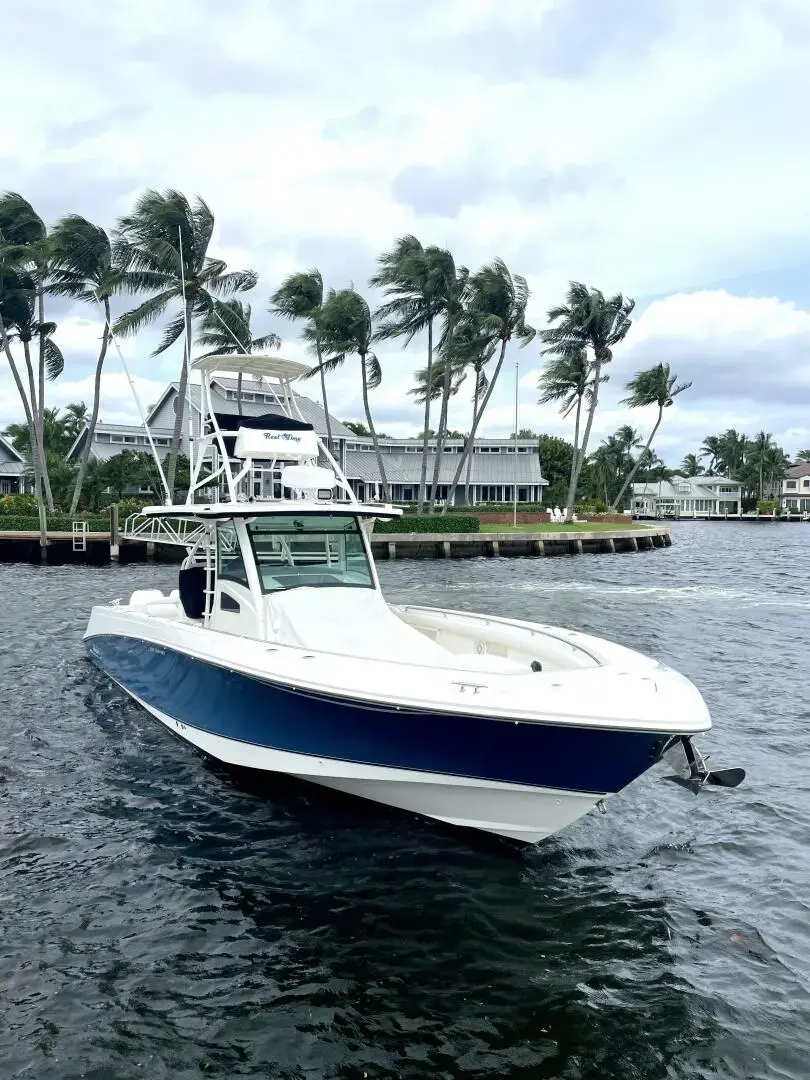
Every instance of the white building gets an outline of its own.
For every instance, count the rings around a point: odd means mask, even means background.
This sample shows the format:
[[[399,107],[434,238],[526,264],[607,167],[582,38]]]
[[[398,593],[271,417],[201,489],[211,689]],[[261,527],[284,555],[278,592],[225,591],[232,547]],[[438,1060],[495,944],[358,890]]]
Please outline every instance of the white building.
[[[701,517],[735,515],[741,512],[742,483],[718,476],[704,476],[686,477],[676,474],[669,480],[633,484],[632,512],[634,516],[654,518],[667,517]]]
[[[470,477],[470,503],[513,501],[516,487],[518,503],[541,503],[543,487],[549,483],[542,477],[537,440],[492,439],[476,438]],[[330,415],[331,449],[359,500],[382,499],[381,475],[371,439],[357,435]],[[380,439],[380,448],[393,502],[418,501],[423,451],[422,439]],[[124,450],[150,451],[143,426],[97,424],[90,455],[101,462]],[[179,387],[172,382],[147,412],[147,421],[159,454],[164,455],[170,446]],[[253,418],[282,411],[272,385],[246,378],[243,383],[242,414]],[[446,500],[464,445],[463,439],[451,439],[445,444],[440,465],[438,499]],[[215,413],[237,416],[237,379],[216,376],[211,384]],[[200,387],[193,383],[188,390],[191,418],[186,410],[181,452],[188,454],[189,426],[194,439],[201,434]],[[295,398],[304,419],[312,424],[318,435],[326,442],[326,415],[320,404],[296,393]],[[254,495],[261,496],[276,479],[258,469],[254,481]],[[427,484],[432,482],[435,459],[435,439],[428,445]],[[85,427],[67,454],[69,460],[79,454],[88,434]],[[457,505],[464,499],[465,467],[456,496]]]
[[[810,462],[800,461],[788,470],[782,483],[781,500],[781,508],[802,512],[810,512]]]

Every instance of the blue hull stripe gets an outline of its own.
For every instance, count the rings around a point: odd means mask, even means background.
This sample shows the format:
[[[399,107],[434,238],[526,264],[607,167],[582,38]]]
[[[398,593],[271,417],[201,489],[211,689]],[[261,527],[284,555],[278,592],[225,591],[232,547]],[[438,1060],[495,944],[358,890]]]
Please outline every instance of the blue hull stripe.
[[[657,733],[575,728],[426,711],[398,710],[297,691],[214,665],[161,646],[120,635],[98,635],[86,640],[89,654],[99,667],[144,702],[180,721],[207,732],[238,741],[289,752],[372,765],[594,793],[615,793],[649,768],[659,756],[668,737]]]

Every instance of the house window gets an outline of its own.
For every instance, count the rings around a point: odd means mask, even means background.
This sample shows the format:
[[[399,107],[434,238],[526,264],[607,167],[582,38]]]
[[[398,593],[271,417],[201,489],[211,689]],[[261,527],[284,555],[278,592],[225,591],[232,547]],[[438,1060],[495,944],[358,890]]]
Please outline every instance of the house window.
[[[677,484],[677,490],[679,494],[688,494],[690,490],[690,487],[688,483],[683,482]]]
[[[718,489],[719,493],[724,494],[731,494],[736,495],[738,492],[738,488],[731,486],[720,486]]]
[[[797,482],[794,480],[786,480],[786,488],[792,490],[796,490]]]
[[[124,441],[124,437],[119,434],[110,434],[110,442],[121,443]]]
[[[805,478],[802,482],[802,487],[805,488],[810,488],[810,478]]]
[[[123,436],[123,442],[133,444],[139,441],[135,436]]]

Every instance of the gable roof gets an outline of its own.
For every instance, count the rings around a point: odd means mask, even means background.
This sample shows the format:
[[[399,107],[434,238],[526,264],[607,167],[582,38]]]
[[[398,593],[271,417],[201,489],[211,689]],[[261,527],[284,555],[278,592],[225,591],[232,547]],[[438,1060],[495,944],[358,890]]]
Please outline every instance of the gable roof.
[[[785,477],[790,479],[794,479],[810,475],[810,462],[801,461],[786,470]]]
[[[24,459],[23,455],[19,453],[8,438],[0,433],[0,446],[7,455],[10,460],[14,462],[24,464]]]

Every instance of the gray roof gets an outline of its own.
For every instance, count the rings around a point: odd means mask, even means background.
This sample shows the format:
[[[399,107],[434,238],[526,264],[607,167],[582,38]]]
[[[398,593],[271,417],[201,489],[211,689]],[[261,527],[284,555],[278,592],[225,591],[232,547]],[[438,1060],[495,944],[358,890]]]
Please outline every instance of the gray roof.
[[[316,432],[322,436],[326,435],[326,414],[321,406],[307,397],[296,393],[294,397],[305,421],[312,424]],[[238,384],[236,379],[216,376],[211,380],[215,395],[215,410],[231,415],[237,414],[238,410],[236,401],[216,392],[216,387],[235,392]],[[282,414],[284,410],[278,405],[262,401],[243,401],[243,416],[256,417],[269,413]],[[354,433],[335,418],[330,415],[332,439],[356,439]],[[259,386],[252,384],[250,380],[244,380],[243,385],[243,394],[253,393],[272,394],[275,388],[271,385]],[[192,384],[191,389],[192,403],[199,408],[200,398],[200,386]]]
[[[734,499],[736,494],[728,492],[718,493],[718,488],[734,488],[737,496],[741,492],[742,483],[720,476],[708,476],[686,477],[676,473],[671,480],[638,482],[633,483],[633,494],[640,496],[644,495],[666,499],[689,498],[717,498]],[[678,485],[689,484],[689,491],[678,491]]]
[[[471,482],[475,484],[496,484],[543,485],[547,483],[542,477],[538,454],[505,454],[491,455],[473,453],[472,460]],[[386,453],[383,457],[387,480],[395,484],[420,484],[422,455]],[[375,454],[364,451],[347,451],[345,472],[348,479],[356,479],[378,483],[381,479]],[[442,455],[438,480],[442,484],[451,484],[460,459],[460,454]],[[428,483],[432,481],[435,454],[428,453],[427,468]],[[462,481],[467,473],[465,463]]]
[[[0,462],[0,475],[5,476],[20,477],[24,472],[26,467],[24,462],[16,461],[9,461],[7,462]]]

